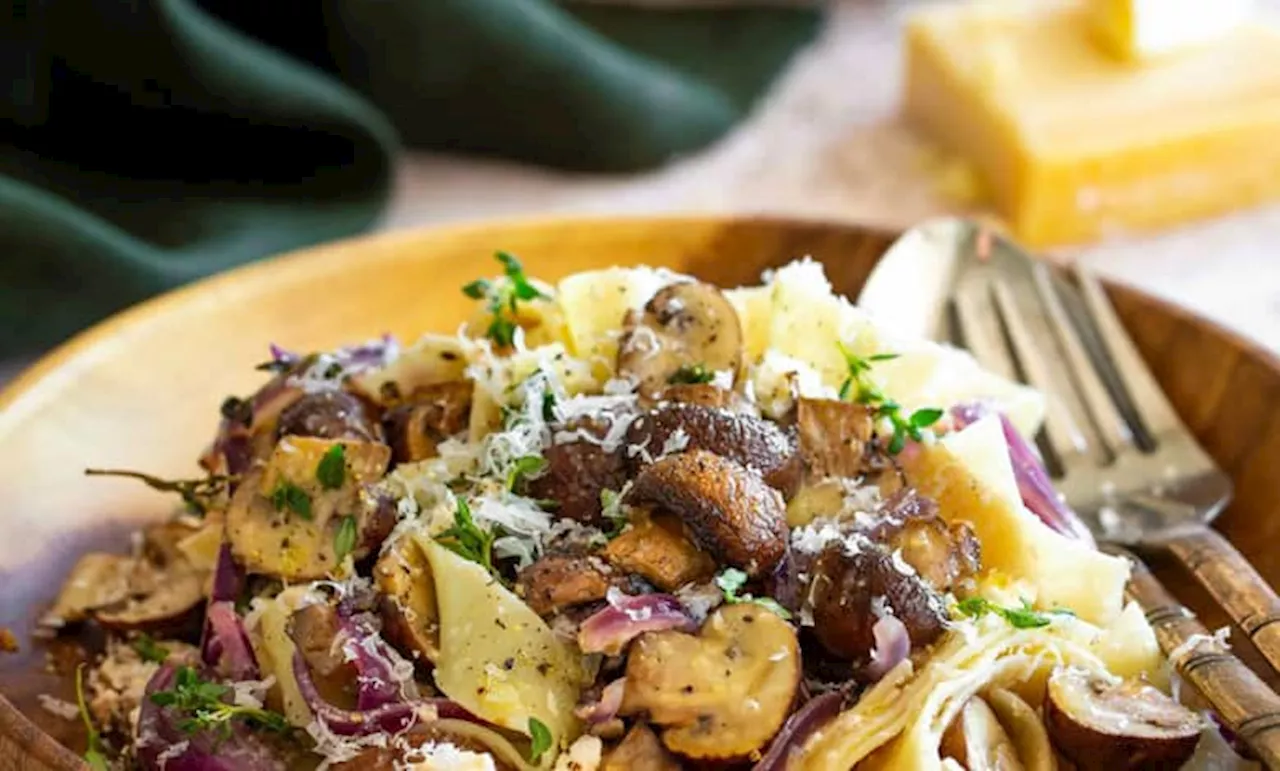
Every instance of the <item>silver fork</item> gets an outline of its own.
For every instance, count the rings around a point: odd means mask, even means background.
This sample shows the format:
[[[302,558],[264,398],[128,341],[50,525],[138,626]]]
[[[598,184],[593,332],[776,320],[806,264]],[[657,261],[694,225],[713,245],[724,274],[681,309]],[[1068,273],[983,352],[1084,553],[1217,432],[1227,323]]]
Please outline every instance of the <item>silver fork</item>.
[[[1058,488],[1098,540],[1131,547],[1168,549],[1195,577],[1248,636],[1275,669],[1280,672],[1280,598],[1239,552],[1209,525],[1231,499],[1233,484],[1199,445],[1173,409],[1122,326],[1097,278],[1083,268],[1072,271],[1075,281],[1032,258],[1015,245],[964,220],[938,220],[910,233],[882,259],[882,265],[897,260],[897,270],[914,261],[910,272],[943,271],[939,285],[947,312],[934,317],[923,332],[968,348],[985,367],[1038,388],[1049,397],[1040,447]],[[874,274],[867,284],[873,295],[878,276]]]

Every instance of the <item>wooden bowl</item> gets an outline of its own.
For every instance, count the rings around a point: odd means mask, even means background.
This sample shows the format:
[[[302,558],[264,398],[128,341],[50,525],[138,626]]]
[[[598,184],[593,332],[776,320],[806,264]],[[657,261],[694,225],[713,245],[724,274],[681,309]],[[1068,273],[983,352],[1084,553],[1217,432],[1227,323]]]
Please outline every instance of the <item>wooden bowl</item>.
[[[765,219],[609,219],[482,224],[338,242],[243,268],[144,303],[83,334],[45,358],[0,395],[0,494],[7,532],[0,540],[0,624],[16,632],[24,653],[0,657],[0,769],[80,769],[76,753],[83,741],[79,724],[56,717],[37,706],[37,693],[73,698],[67,678],[45,672],[45,651],[30,640],[31,623],[54,594],[76,556],[91,548],[126,549],[131,529],[170,512],[174,501],[127,480],[86,479],[81,470],[94,466],[133,468],[168,476],[189,476],[214,428],[219,404],[226,395],[248,393],[263,377],[252,367],[266,358],[268,341],[304,351],[391,333],[410,339],[427,330],[453,330],[474,306],[459,290],[466,281],[495,272],[491,254],[501,248],[521,256],[531,275],[549,279],[610,264],[667,266],[723,285],[754,284],[763,270],[809,254],[824,263],[836,289],[853,296],[895,234],[848,226]],[[1221,527],[1272,583],[1280,579],[1280,555],[1274,547],[1280,494],[1272,475],[1280,454],[1280,361],[1218,326],[1136,291],[1116,286],[1109,290],[1122,317],[1185,421],[1236,482],[1237,499],[1220,521]],[[1195,608],[1212,629],[1225,618],[1168,566],[1156,565],[1164,581]]]

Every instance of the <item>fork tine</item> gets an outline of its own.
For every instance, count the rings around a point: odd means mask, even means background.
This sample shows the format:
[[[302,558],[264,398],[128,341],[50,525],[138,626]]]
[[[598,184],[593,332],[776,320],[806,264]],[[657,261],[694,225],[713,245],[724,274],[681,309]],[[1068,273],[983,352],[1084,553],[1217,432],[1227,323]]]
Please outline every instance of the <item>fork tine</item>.
[[[1085,429],[1074,417],[1068,400],[1073,390],[1061,388],[1061,379],[1055,376],[1046,358],[1036,347],[1034,337],[1029,328],[1029,321],[1023,313],[1010,287],[1002,281],[992,281],[991,288],[995,305],[1003,319],[1010,345],[1028,383],[1047,395],[1048,401],[1044,429],[1051,448],[1065,471],[1091,458],[1091,448],[1095,447],[1086,434]]]
[[[1035,286],[1046,311],[1046,318],[1053,330],[1067,361],[1071,377],[1075,382],[1081,399],[1093,420],[1094,427],[1109,451],[1114,454],[1133,446],[1133,437],[1127,424],[1098,374],[1097,368],[1087,353],[1062,304],[1048,267],[1041,262],[1032,267]]]
[[[1182,424],[1121,324],[1094,272],[1077,265],[1075,273],[1087,311],[1120,378],[1121,384],[1127,393],[1128,402],[1150,437],[1154,440],[1163,435],[1183,431]]]
[[[990,310],[990,300],[985,284],[981,284],[980,291],[968,291],[956,292],[952,300],[956,319],[962,339],[953,341],[969,350],[984,367],[1007,380],[1017,380],[1012,359],[1003,341],[998,319]]]

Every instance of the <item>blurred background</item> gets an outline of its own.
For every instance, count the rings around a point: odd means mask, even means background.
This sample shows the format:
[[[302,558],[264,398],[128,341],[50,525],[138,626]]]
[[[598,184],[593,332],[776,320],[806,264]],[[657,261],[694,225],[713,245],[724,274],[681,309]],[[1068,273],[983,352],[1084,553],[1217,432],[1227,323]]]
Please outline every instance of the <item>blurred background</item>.
[[[0,116],[0,381],[77,330],[147,296],[272,253],[351,235],[497,217],[634,213],[766,213],[902,227],[939,213],[966,213],[989,219],[1055,259],[1076,259],[1217,319],[1280,352],[1280,209],[1280,98],[1280,37],[1271,25],[1280,1],[956,0],[952,2],[684,0],[272,0],[16,1],[4,26],[3,65],[13,92]]]

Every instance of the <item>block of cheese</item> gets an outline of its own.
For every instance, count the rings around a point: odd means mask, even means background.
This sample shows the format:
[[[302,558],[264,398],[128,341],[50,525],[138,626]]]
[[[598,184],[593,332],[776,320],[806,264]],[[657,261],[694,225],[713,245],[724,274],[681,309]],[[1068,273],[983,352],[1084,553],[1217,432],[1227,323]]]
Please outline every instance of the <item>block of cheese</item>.
[[[1254,0],[1116,0],[1089,0],[1094,31],[1100,43],[1114,56],[1122,60],[1139,61],[1182,51],[1216,40],[1245,22],[1253,12]]]
[[[1087,241],[1105,234],[1162,227],[1251,205],[1280,195],[1280,30],[1258,24],[1243,24],[1217,42],[1141,64],[1120,61],[1106,52],[1091,32],[1090,7],[1082,0],[957,4],[930,6],[916,13],[907,24],[907,76],[905,108],[908,118],[946,147],[964,156],[980,173],[1000,214],[1019,238],[1033,247]]]

